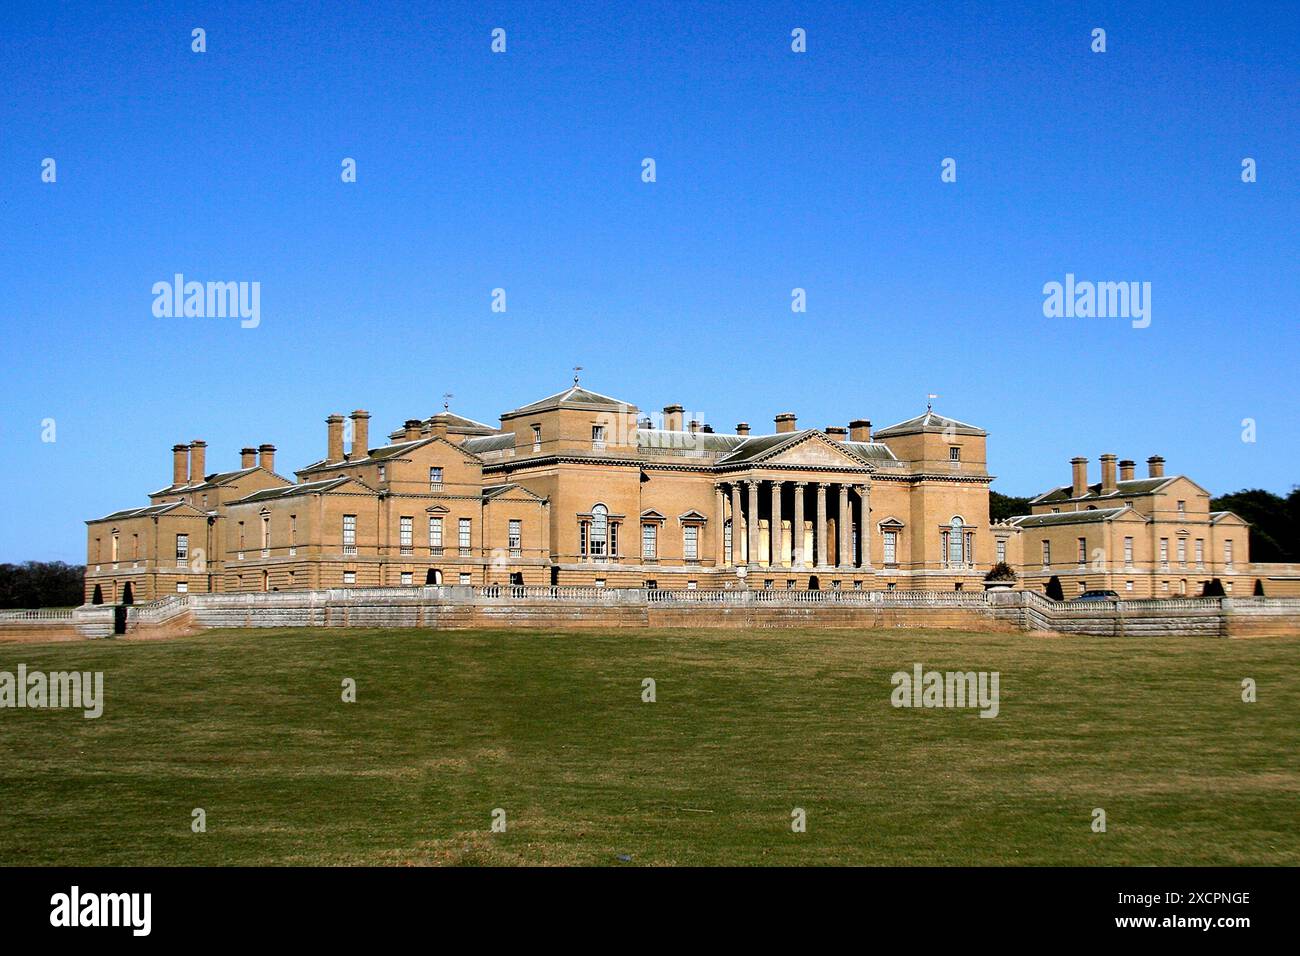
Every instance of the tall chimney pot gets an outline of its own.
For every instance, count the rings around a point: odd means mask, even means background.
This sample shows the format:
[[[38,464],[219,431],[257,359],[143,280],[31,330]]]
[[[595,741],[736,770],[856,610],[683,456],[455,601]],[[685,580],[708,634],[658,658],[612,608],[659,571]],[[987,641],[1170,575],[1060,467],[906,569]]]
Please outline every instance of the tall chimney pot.
[[[749,436],[750,432],[750,427],[748,423],[742,422],[735,425],[735,431],[738,436]]]
[[[775,416],[775,425],[777,433],[794,432],[797,428],[797,416],[791,412],[784,412]]]
[[[202,440],[193,440],[190,445],[190,457],[189,480],[192,484],[201,483],[205,477],[205,463],[206,443]]]
[[[1164,477],[1164,471],[1165,459],[1159,455],[1149,457],[1147,461],[1149,469],[1149,476],[1152,478]]]
[[[173,448],[173,480],[172,487],[180,487],[188,484],[189,464],[189,446],[182,444],[175,444]]]
[[[1134,479],[1135,463],[1133,460],[1121,460],[1119,463],[1119,477],[1121,481],[1130,481]]]
[[[259,446],[259,464],[261,468],[269,472],[274,472],[274,457],[276,449],[274,445],[268,443],[264,443]]]
[[[255,467],[257,450],[251,447],[243,447],[240,452],[241,460],[241,469],[247,469]]]
[[[327,452],[326,461],[333,463],[343,461],[343,418],[341,414],[336,413],[328,416],[326,420],[327,426]]]
[[[1104,454],[1100,456],[1101,470],[1101,485],[1100,494],[1105,495],[1113,494],[1117,491],[1116,474],[1116,456],[1112,454]]]
[[[352,440],[350,454],[350,460],[358,460],[368,457],[369,450],[368,445],[368,425],[371,413],[363,409],[356,409],[349,415],[352,422]]]
[[[1088,459],[1084,457],[1076,457],[1071,459],[1072,471],[1072,486],[1071,497],[1080,498],[1086,494],[1088,485],[1087,476],[1087,469]]]

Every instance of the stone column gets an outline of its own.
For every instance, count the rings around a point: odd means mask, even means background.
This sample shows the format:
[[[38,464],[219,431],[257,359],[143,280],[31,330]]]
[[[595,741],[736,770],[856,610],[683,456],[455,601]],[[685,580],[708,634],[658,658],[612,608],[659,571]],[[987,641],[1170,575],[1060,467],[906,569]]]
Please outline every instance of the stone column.
[[[732,481],[731,486],[732,566],[738,567],[743,564],[743,540],[741,536],[741,516],[742,510],[740,484]]]
[[[725,494],[722,484],[715,485],[714,552],[715,567],[723,567],[727,562],[727,557],[724,553],[725,539],[724,535],[725,511]]]
[[[770,547],[771,553],[770,564],[771,568],[778,568],[782,566],[783,554],[783,538],[781,497],[783,482],[772,480],[770,534]]]
[[[814,538],[814,567],[824,567],[828,565],[829,559],[827,545],[828,524],[827,519],[827,483],[818,481],[816,492],[816,528]]]
[[[838,528],[838,566],[842,568],[849,568],[853,567],[852,554],[852,519],[849,501],[849,489],[847,484],[841,482],[838,486],[839,492],[838,504],[839,508]]]
[[[871,525],[870,508],[870,485],[857,485],[855,489],[859,497],[861,514],[858,531],[858,546],[860,567],[864,569],[872,569],[870,549],[871,545],[870,530]]]
[[[792,530],[792,569],[801,569],[805,567],[804,542],[805,505],[804,500],[805,490],[807,486],[807,482],[794,482],[794,500]]]
[[[747,535],[748,539],[748,565],[755,567],[759,566],[759,522],[758,518],[759,506],[759,482],[751,480],[746,482],[748,497]]]

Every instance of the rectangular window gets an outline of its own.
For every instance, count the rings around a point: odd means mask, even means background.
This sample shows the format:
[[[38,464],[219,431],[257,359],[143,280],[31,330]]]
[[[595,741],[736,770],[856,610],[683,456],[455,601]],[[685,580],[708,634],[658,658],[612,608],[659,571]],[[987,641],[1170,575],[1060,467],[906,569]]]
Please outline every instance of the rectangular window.
[[[729,563],[732,552],[732,544],[733,524],[731,520],[727,520],[724,525],[724,532],[723,555],[719,556],[718,561],[718,565]]]
[[[356,538],[357,516],[353,514],[346,514],[342,516],[342,548],[344,554],[356,554]]]
[[[261,548],[265,551],[270,548],[270,515],[263,515],[261,518]]]
[[[378,480],[381,484],[386,481],[386,466],[382,464],[378,466]]]
[[[471,574],[467,572],[460,572],[458,576],[458,583],[462,586],[467,586],[472,584]]]
[[[291,514],[289,517],[289,546],[288,553],[290,557],[296,556],[296,515]]]
[[[188,593],[188,582],[184,581],[179,581],[176,585],[176,593]]]
[[[950,446],[950,462],[959,462],[961,450],[959,446]]]
[[[601,451],[605,449],[605,425],[592,425],[592,446],[593,450]]]
[[[610,523],[609,528],[610,555],[616,558],[619,554],[618,541],[618,533],[620,525],[617,523]]]
[[[521,555],[522,547],[522,541],[521,520],[517,519],[510,519],[508,525],[508,547],[512,556],[517,557]]]
[[[1233,563],[1233,542],[1230,538],[1224,541],[1224,561],[1227,566],[1231,567]]]
[[[1180,515],[1185,515],[1186,511],[1186,504],[1185,500],[1177,500],[1177,513]]]
[[[997,540],[996,547],[996,559],[997,563],[1006,563],[1006,539],[1001,538]]]
[[[399,543],[400,553],[404,555],[409,555],[413,553],[413,517],[407,516],[401,516],[399,519]]]
[[[344,571],[342,575],[343,583],[346,584],[356,584],[356,571]]]
[[[888,531],[884,533],[883,541],[884,555],[884,563],[887,565],[897,565],[897,548],[898,532],[894,531]]]
[[[537,425],[532,426],[533,444],[533,452],[540,452],[542,441],[542,431],[541,426]]]
[[[642,556],[646,559],[657,559],[657,525],[652,523],[647,523],[642,525]]]
[[[695,525],[688,525],[683,528],[684,542],[684,558],[688,561],[693,561],[698,560],[698,540],[699,528]]]
[[[188,561],[189,548],[188,543],[188,534],[176,534],[176,561],[178,566],[185,566]]]
[[[111,543],[111,559],[115,564],[118,560],[119,544],[119,536],[116,532],[112,534]]]
[[[1042,566],[1046,568],[1050,567],[1051,561],[1051,544],[1049,540],[1044,540],[1041,542],[1042,546]]]
[[[1168,567],[1169,556],[1168,538],[1161,538],[1159,541],[1159,560],[1162,567]]]
[[[1177,559],[1180,565],[1181,566],[1185,566],[1187,556],[1186,539],[1181,537],[1178,538],[1176,547],[1177,551]]]
[[[1203,566],[1204,562],[1204,540],[1200,538],[1195,540],[1194,549],[1195,561],[1198,566]]]
[[[413,583],[413,572],[400,572],[400,584],[403,586],[411,586]]]
[[[1126,567],[1132,567],[1133,563],[1133,546],[1134,538],[1127,535],[1124,539],[1124,562]]]
[[[471,519],[467,518],[462,518],[458,520],[458,546],[460,555],[466,556],[471,553],[472,540],[471,527]]]
[[[438,555],[443,554],[443,519],[440,517],[429,517],[429,546],[433,554]]]
[[[1087,561],[1087,553],[1086,538],[1077,538],[1077,560],[1079,565],[1084,565]]]
[[[238,524],[238,542],[237,559],[243,560],[245,543],[245,523],[241,520]]]
[[[429,467],[429,483],[431,492],[439,492],[443,490],[443,467]]]
[[[1125,582],[1125,588],[1126,592],[1132,592],[1134,589],[1134,581],[1130,580]]]

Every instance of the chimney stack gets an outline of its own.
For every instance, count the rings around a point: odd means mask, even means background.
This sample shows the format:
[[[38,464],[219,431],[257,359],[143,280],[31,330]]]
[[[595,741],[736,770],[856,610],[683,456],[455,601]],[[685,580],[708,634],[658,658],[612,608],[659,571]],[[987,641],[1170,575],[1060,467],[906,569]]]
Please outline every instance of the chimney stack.
[[[1152,456],[1147,459],[1149,470],[1149,477],[1154,478],[1164,477],[1164,468],[1165,460],[1160,456]]]
[[[689,430],[691,434],[695,434],[699,431],[700,425],[700,421],[692,419],[689,423]]]
[[[748,423],[742,422],[736,425],[735,430],[737,435],[740,436],[748,437],[750,433],[750,427]]]
[[[326,461],[332,463],[343,461],[343,418],[341,414],[336,413],[328,416],[326,420],[327,426],[327,452]]]
[[[826,435],[833,440],[842,442],[847,440],[848,431],[845,427],[837,426],[827,426],[825,430]]]
[[[795,414],[791,412],[784,412],[775,416],[775,425],[777,433],[795,432],[797,424],[797,418]]]
[[[190,445],[190,465],[189,469],[190,483],[201,483],[205,477],[205,461],[206,443],[202,440],[193,440]]]
[[[682,431],[683,427],[683,417],[684,409],[682,405],[678,404],[672,404],[663,408],[664,420],[664,429],[670,431]]]
[[[182,444],[175,444],[173,448],[173,482],[172,487],[177,488],[188,484],[189,460],[189,446]]]
[[[421,424],[420,420],[411,419],[404,422],[404,440],[409,441],[419,440],[421,436]]]
[[[1119,463],[1119,479],[1122,481],[1130,481],[1134,479],[1135,462],[1132,460],[1121,460]]]
[[[1088,485],[1087,476],[1087,469],[1088,459],[1083,457],[1076,457],[1071,459],[1072,471],[1072,488],[1071,497],[1080,498],[1086,494]]]
[[[448,425],[445,419],[441,420],[435,417],[432,421],[429,433],[431,437],[446,439],[448,436]]]
[[[264,443],[259,446],[259,464],[261,468],[269,472],[274,472],[274,457],[276,449],[274,445],[268,443]]]
[[[1116,473],[1116,456],[1112,454],[1104,454],[1100,456],[1101,470],[1101,487],[1100,492],[1103,496],[1117,492]]]
[[[255,467],[257,450],[251,447],[243,447],[240,452],[241,460],[240,465],[241,469],[247,469]]]
[[[859,419],[849,422],[849,432],[851,440],[857,442],[871,442],[871,429],[872,425],[871,421]]]
[[[350,460],[359,460],[368,457],[368,423],[371,416],[367,410],[357,409],[352,412],[350,416],[352,423],[352,439],[350,455]]]

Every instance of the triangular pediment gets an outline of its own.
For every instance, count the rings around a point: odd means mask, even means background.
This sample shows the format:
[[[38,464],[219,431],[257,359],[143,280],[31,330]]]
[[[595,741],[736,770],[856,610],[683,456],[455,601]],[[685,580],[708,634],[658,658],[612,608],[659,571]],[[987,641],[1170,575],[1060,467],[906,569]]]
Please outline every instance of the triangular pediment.
[[[817,432],[811,432],[787,446],[775,449],[768,455],[755,460],[766,466],[820,467],[868,469],[867,463],[837,442]]]

